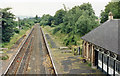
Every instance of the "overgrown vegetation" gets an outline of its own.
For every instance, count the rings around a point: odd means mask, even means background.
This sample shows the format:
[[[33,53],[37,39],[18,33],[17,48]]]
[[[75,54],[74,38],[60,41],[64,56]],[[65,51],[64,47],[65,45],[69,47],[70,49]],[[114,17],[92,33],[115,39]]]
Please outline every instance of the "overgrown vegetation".
[[[58,10],[53,17],[49,15],[43,15],[42,19],[41,17],[40,25],[45,26],[47,25],[55,27],[54,31],[53,29],[53,34],[56,34],[59,30],[61,34],[62,33],[66,34],[66,36],[64,38],[64,43],[66,46],[71,45],[77,45],[77,42],[76,35],[81,37],[82,36],[84,35],[99,25],[98,22],[97,20],[96,22],[97,17],[96,17],[93,9],[92,8],[91,4],[89,3],[85,3],[79,6],[76,6],[69,10],[66,10],[66,7],[64,6],[65,9],[64,10],[62,9]]]
[[[10,57],[7,55],[0,57],[0,60],[6,60]]]
[[[42,16],[40,21],[40,25],[43,26],[47,26],[47,25],[52,27],[56,27],[53,30],[53,34],[56,34],[58,32],[64,34],[66,34],[63,41],[64,41],[63,43],[68,46],[69,45],[75,45],[79,44],[76,42],[78,42],[76,38],[77,37],[79,36],[79,38],[89,32],[95,28],[99,26],[99,21],[100,21],[102,22],[100,23],[106,22],[104,21],[108,20],[108,16],[109,12],[112,12],[114,17],[115,18],[119,19],[120,17],[120,12],[119,14],[120,8],[119,9],[120,1],[118,2],[109,2],[106,6],[104,11],[101,11],[101,18],[100,18],[101,20],[99,20],[99,18],[95,16],[95,14],[91,4],[89,3],[83,3],[82,5],[73,7],[72,9],[67,10],[64,4],[64,9],[61,9],[56,12],[54,16],[48,15],[50,14],[44,15]],[[60,36],[60,38],[64,38],[62,37]]]

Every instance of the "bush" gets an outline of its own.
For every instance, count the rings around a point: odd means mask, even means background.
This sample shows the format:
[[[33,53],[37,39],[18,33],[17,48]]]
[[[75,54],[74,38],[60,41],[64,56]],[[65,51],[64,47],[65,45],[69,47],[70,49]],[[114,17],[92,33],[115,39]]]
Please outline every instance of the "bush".
[[[51,27],[55,27],[57,26],[52,24]]]
[[[56,27],[53,31],[53,35],[54,34],[60,30],[61,28],[60,27]]]
[[[87,63],[89,64],[87,65],[91,67],[91,63]]]
[[[0,57],[1,60],[6,60],[10,57],[7,55]]]
[[[77,43],[76,39],[74,35],[70,35],[64,39],[64,43],[66,46],[71,45],[77,45]]]
[[[27,24],[26,22],[25,26],[30,28],[30,24]]]
[[[22,29],[25,30],[29,29],[30,28],[26,26],[22,26]]]
[[[19,33],[19,29],[17,28],[14,29],[15,33]]]

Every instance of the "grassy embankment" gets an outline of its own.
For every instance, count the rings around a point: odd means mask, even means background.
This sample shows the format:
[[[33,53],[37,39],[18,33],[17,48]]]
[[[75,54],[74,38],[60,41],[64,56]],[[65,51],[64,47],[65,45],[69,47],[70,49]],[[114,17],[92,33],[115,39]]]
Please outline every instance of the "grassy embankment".
[[[58,46],[65,46],[64,41],[64,40],[67,36],[67,34],[60,33],[60,31],[58,31],[58,32],[54,34],[52,33],[54,28],[56,27],[45,26],[43,27],[42,25],[43,30],[47,33],[48,33],[52,36],[56,43],[59,43]],[[76,46],[72,45],[68,46],[69,47],[74,47],[72,48],[76,47],[79,47],[79,45],[82,49],[82,41],[84,40],[80,39],[80,36],[76,35],[74,36],[76,36],[77,44]]]
[[[2,47],[5,48],[9,48],[7,50],[3,50],[3,51],[5,55],[2,57],[0,57],[0,59],[5,60],[9,58],[6,52],[10,50],[10,49],[21,37],[29,32],[31,28],[26,28],[28,27],[25,28],[21,30],[20,31],[18,34],[16,32],[13,36],[13,38],[12,36],[10,42],[2,43]]]
[[[22,36],[26,34],[26,32],[27,32],[32,28],[27,28],[20,30],[19,34],[15,33],[13,36],[13,38],[12,36],[10,42],[4,43],[3,42],[2,47],[7,48],[8,48],[8,50],[15,44],[17,40],[19,40]]]

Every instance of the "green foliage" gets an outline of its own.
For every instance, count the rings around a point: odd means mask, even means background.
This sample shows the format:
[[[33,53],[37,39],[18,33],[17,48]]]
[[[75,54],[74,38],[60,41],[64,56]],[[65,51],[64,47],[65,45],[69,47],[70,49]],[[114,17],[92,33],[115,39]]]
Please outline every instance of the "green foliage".
[[[21,20],[22,19],[18,19],[18,21],[14,21],[15,17],[14,18],[14,14],[12,14],[9,10],[12,8],[3,8],[5,9],[1,9],[0,11],[2,14],[2,38],[3,44],[5,42],[9,42],[10,40],[14,34],[15,33],[19,33],[19,30],[21,29],[15,28],[19,26],[21,28],[25,28],[23,27],[27,28],[25,27],[30,28],[33,24],[34,26],[34,22],[35,20],[31,18],[32,19],[28,18]]]
[[[2,16],[2,41],[5,42],[9,42],[11,38],[14,34],[14,23],[13,18],[14,20],[14,15],[10,12],[8,11],[12,8],[5,8],[1,10]]]
[[[89,61],[88,65],[90,68],[92,66],[90,62]]]
[[[18,23],[19,27],[22,29],[30,28],[36,23],[36,19],[34,18],[23,18],[25,19],[20,19]]]
[[[54,34],[60,30],[61,28],[62,27],[57,27],[53,30],[53,34]]]
[[[0,60],[6,60],[10,57],[7,55],[0,57]]]
[[[53,17],[51,15],[47,14],[48,15],[44,15],[41,17],[40,24],[41,25],[47,25],[51,26],[52,24]]]
[[[119,2],[120,0],[111,0],[111,2]]]
[[[25,23],[24,27],[25,26],[30,28],[30,24],[26,23]]]
[[[64,17],[63,21],[63,25],[61,29],[62,29],[61,32],[64,33],[69,33],[73,32],[73,34],[79,34],[81,36],[85,35],[87,33],[93,29],[94,28],[98,26],[98,22],[97,22],[94,20],[98,18],[96,17],[92,8],[91,4],[87,3],[85,3],[80,6],[76,6],[69,10]]]
[[[76,6],[71,9],[65,13],[65,14],[63,18],[63,23],[59,24],[60,27],[58,27],[60,28],[56,27],[53,32],[56,33],[56,32],[61,30],[61,33],[64,33],[69,34],[64,41],[65,44],[68,45],[77,45],[77,41],[75,37],[75,35],[83,36],[84,35],[93,29],[98,26],[98,22],[94,20],[98,19],[97,18],[95,15],[94,10],[92,8],[91,4],[87,3],[85,3],[80,6]]]
[[[38,15],[37,16],[36,14],[35,19],[38,20]]]
[[[14,29],[15,33],[19,33],[21,31],[17,28]]]
[[[95,28],[99,25],[97,21],[96,22],[97,17],[96,17],[93,9],[90,3],[83,3],[82,5],[73,7],[73,8],[67,11],[68,10],[65,10],[61,9],[56,12],[54,16],[54,18],[49,21],[49,18],[52,16],[48,15],[43,15],[43,17],[41,19],[40,24],[42,25],[46,25],[53,26],[58,25],[54,28],[53,33],[54,34],[59,31],[62,33],[67,34],[69,35],[67,36],[66,37],[64,41],[65,45],[77,45],[77,41],[75,37],[75,35],[83,36],[84,35],[90,31]],[[52,22],[49,24],[47,23]]]
[[[69,34],[66,38],[65,37],[64,43],[66,46],[71,45],[77,45],[77,43],[76,39],[74,35]]]
[[[75,27],[76,29],[75,33],[79,34],[81,36],[85,35],[87,33],[93,29],[98,26],[98,22],[96,22],[94,17],[92,16],[88,16],[86,13],[85,15],[85,11],[84,14],[79,17],[75,24],[77,26]],[[80,29],[77,29],[78,28]]]
[[[54,24],[56,25],[60,25],[58,24],[63,23],[63,19],[66,12],[62,9],[61,9],[57,11],[54,16]]]
[[[37,23],[41,22],[40,21],[40,17],[39,19],[38,15],[36,15],[35,18],[34,22]]]
[[[14,21],[15,19],[14,14],[12,14],[9,10],[12,8],[3,8],[5,9],[0,9],[0,13],[2,13],[2,18],[0,18],[0,21],[2,21],[2,45],[1,43],[2,47],[4,47],[10,49],[18,39],[22,37],[26,32],[28,30],[33,26],[35,22],[35,18],[26,18],[22,19],[18,18],[18,21]],[[8,56],[5,56],[1,57],[2,60],[4,60],[8,59]],[[18,34],[15,34],[16,33]]]
[[[112,12],[114,18],[119,19],[120,19],[120,7],[119,9],[120,5],[120,1],[118,2],[108,2],[110,3],[105,6],[105,10],[103,11],[101,11],[101,23],[103,23],[108,20],[108,16],[109,12]]]

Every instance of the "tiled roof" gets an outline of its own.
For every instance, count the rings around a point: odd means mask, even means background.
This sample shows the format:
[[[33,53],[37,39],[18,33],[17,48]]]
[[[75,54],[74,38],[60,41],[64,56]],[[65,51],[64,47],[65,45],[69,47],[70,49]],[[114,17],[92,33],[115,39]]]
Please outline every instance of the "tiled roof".
[[[120,19],[112,19],[114,20],[109,20],[99,26],[93,30],[91,31],[87,34],[82,37],[81,38],[86,41],[90,42],[96,45],[106,49],[107,50],[108,50],[120,55]]]

